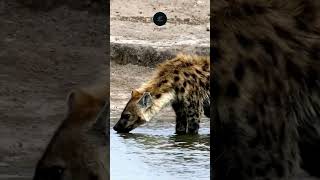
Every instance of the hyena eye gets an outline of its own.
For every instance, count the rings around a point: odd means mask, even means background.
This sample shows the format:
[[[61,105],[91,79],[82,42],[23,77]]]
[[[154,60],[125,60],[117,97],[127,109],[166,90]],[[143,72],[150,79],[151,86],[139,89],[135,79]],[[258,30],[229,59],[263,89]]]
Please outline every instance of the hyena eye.
[[[52,167],[47,167],[39,168],[36,170],[36,174],[35,175],[34,180],[62,180],[65,168],[63,168],[59,166],[50,166]]]
[[[130,114],[123,114],[122,117],[124,119],[129,119],[130,118]]]
[[[52,166],[54,167],[49,167],[46,171],[47,173],[47,177],[48,175],[51,179],[58,180],[62,180],[64,172],[64,168],[63,168],[59,166]]]

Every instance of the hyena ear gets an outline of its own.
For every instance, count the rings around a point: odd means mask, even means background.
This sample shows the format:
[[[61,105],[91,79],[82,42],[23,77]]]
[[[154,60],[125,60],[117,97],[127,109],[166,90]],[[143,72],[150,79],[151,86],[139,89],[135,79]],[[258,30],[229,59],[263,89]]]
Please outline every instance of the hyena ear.
[[[104,134],[106,134],[106,132],[109,128],[109,123],[106,121],[108,121],[110,117],[109,110],[109,101],[105,100],[104,102],[104,106],[101,109],[96,118],[96,120],[93,126],[93,130],[100,132]]]
[[[136,90],[132,90],[131,95],[133,97],[139,96],[141,93],[140,92]]]
[[[74,90],[69,94],[67,99],[68,109],[68,113],[77,112],[81,110],[82,108],[87,107],[91,107],[95,105],[96,101],[93,96],[79,89],[78,90]]]
[[[69,115],[71,112],[75,110],[76,104],[76,93],[77,92],[73,91],[68,95],[67,99],[68,111]]]
[[[147,108],[151,106],[152,102],[152,97],[150,93],[151,92],[144,92],[142,96],[138,102],[138,106],[139,105],[143,108]]]

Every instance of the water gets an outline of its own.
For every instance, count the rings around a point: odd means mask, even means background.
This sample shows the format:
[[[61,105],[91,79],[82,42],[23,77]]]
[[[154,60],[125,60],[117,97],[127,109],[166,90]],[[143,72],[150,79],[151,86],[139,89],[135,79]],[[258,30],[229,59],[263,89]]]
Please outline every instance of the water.
[[[199,135],[174,135],[174,128],[175,124],[172,122],[157,121],[156,119],[147,124],[138,128],[127,134],[118,134],[112,128],[110,132],[111,138],[111,180],[126,180],[131,179],[146,180],[209,180],[210,175],[210,146],[209,141],[210,137],[209,132],[209,120],[202,121]],[[116,119],[112,119],[112,125],[118,120]]]

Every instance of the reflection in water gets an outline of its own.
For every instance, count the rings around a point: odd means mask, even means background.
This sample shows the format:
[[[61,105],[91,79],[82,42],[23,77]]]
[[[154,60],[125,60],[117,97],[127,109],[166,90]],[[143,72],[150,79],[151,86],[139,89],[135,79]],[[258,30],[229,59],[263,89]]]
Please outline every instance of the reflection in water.
[[[126,133],[122,134],[117,134],[124,139],[134,139],[135,141],[136,142],[140,144],[146,148],[150,147],[151,148],[156,148],[160,150],[169,149],[176,149],[174,150],[181,149],[199,150],[202,151],[209,151],[210,143],[210,136],[209,134],[195,135],[172,135],[167,137],[167,136],[156,135],[152,135],[137,133]]]
[[[130,133],[122,134],[118,134],[111,129],[111,179],[116,180],[124,180],[130,177],[135,179],[144,180],[161,180],[165,179],[172,180],[184,179],[193,180],[209,180],[209,164],[210,138],[208,124],[202,124],[202,130],[199,135],[173,135],[174,129],[172,126],[167,126],[154,124],[151,128],[141,127]]]

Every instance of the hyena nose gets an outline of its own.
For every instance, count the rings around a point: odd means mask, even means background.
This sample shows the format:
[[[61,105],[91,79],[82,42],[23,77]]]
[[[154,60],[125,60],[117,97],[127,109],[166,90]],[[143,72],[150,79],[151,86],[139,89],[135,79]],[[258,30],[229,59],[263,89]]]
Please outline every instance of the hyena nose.
[[[116,131],[119,131],[119,128],[118,123],[112,128]]]
[[[120,119],[113,128],[114,130],[118,132],[119,131],[123,130],[124,129],[127,122],[126,120],[122,119]]]

